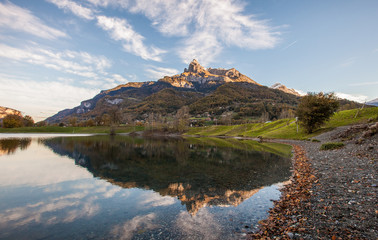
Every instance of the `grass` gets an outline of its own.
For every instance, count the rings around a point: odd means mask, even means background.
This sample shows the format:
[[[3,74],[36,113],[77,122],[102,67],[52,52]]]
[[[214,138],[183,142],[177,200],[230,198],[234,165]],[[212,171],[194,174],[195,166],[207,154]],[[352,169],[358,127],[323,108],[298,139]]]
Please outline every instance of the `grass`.
[[[320,150],[331,150],[338,149],[344,147],[345,144],[341,142],[327,142],[329,143],[325,143],[321,145]]]
[[[309,139],[320,134],[331,130],[337,127],[342,126],[361,123],[365,123],[371,120],[378,121],[378,107],[371,107],[371,108],[347,110],[338,112],[321,128],[311,134],[306,134],[300,126],[298,133],[296,124],[294,119],[282,119],[267,123],[253,123],[229,126],[221,125],[216,126],[216,125],[204,127],[194,127],[184,134],[188,136],[192,135],[209,136],[249,137],[256,138],[261,135],[264,138],[289,139],[297,139],[301,140],[305,139]],[[29,127],[9,129],[4,128],[0,128],[0,133],[105,133],[110,134],[110,127],[99,126],[97,127],[68,127],[46,126],[44,127]],[[143,131],[144,127],[120,126],[115,128],[115,133],[126,133],[136,131]]]
[[[323,133],[331,130],[337,127],[368,122],[370,120],[378,121],[378,107],[372,107],[360,110],[356,109],[337,112],[323,127],[311,134],[307,134],[300,126],[298,133],[295,121],[294,119],[282,119],[268,123],[258,123],[229,126],[221,126],[201,127],[191,128],[185,135],[215,136],[227,136],[256,137],[261,136],[265,138],[288,139],[297,139],[302,140],[311,138]]]

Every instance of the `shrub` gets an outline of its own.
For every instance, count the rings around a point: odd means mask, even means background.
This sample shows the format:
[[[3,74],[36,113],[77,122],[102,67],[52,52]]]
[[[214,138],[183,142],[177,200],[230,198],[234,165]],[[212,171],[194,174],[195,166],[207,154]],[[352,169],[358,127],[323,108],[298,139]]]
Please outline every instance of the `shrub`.
[[[13,128],[22,127],[23,125],[23,119],[22,117],[18,115],[13,115],[7,115],[3,120],[3,127],[6,128]]]
[[[296,113],[302,126],[304,127],[307,133],[311,133],[317,128],[318,128],[330,119],[339,106],[339,102],[338,102],[336,97],[333,93],[325,94],[321,92],[317,94],[314,93],[310,93],[302,98],[297,109]]]
[[[328,142],[330,143],[325,143],[321,145],[320,150],[329,150],[338,149],[344,147],[345,144],[341,142]]]
[[[32,117],[28,115],[27,115],[23,117],[23,126],[27,127],[31,127],[34,126],[34,121]]]

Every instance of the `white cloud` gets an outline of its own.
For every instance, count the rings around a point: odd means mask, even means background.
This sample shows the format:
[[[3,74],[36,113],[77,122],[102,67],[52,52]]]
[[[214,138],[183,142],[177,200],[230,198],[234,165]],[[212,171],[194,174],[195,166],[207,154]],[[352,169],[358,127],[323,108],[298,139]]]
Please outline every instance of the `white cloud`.
[[[84,7],[80,5],[75,2],[68,0],[47,0],[47,1],[52,3],[62,9],[71,11],[71,12],[77,16],[88,20],[92,20],[95,18],[94,15],[93,11],[91,9]]]
[[[300,94],[302,96],[304,96],[308,94],[304,91],[296,89],[293,89]]]
[[[213,34],[206,32],[198,32],[186,40],[183,41],[183,46],[177,50],[180,58],[186,63],[192,62],[192,59],[197,59],[203,66],[207,66],[210,63],[214,61],[217,56],[221,53],[222,49],[222,45]]]
[[[122,76],[118,74],[113,74],[109,77],[104,79],[107,83],[107,88],[111,88],[115,86],[116,85],[125,84],[129,82],[127,79]]]
[[[0,57],[20,62],[24,62],[36,65],[44,66],[44,67],[84,77],[93,78],[99,77],[95,70],[102,72],[107,68],[109,68],[111,65],[110,61],[104,56],[94,56],[88,53],[84,52],[67,51],[59,52],[54,52],[50,50],[36,47],[32,48],[26,48],[24,49],[12,47],[4,44],[0,44]]]
[[[87,1],[96,6],[106,7],[110,6],[114,6],[118,7],[119,6],[123,8],[127,8],[129,4],[130,1],[128,0],[87,0]]]
[[[340,93],[342,92],[335,92],[335,94],[338,98],[345,99],[358,102],[361,103],[365,102],[368,97],[364,95],[354,94]],[[307,94],[307,93],[301,90],[295,89],[293,89],[297,92],[302,96],[308,95]]]
[[[156,207],[165,206],[169,206],[175,204],[175,198],[170,196],[162,196],[158,193],[154,192],[150,193],[151,192],[148,192],[144,194],[145,198],[139,204],[145,207],[145,208]]]
[[[179,55],[184,62],[196,58],[203,62],[210,62],[214,61],[221,51],[223,46],[234,46],[251,50],[272,48],[276,46],[279,40],[279,32],[270,27],[267,21],[263,20],[258,20],[252,15],[243,14],[245,3],[239,1],[227,0],[222,1],[216,0],[202,0],[198,1],[188,0],[184,1],[174,0],[163,1],[159,0],[138,0],[126,5],[131,12],[143,14],[151,20],[154,26],[162,33],[168,36],[179,36],[184,37]]]
[[[67,10],[71,12],[77,16],[88,20],[92,20],[97,19],[97,25],[104,30],[109,32],[111,38],[117,41],[121,41],[124,50],[135,55],[139,56],[145,60],[162,61],[161,56],[166,51],[153,46],[149,47],[144,44],[144,37],[140,34],[136,32],[133,28],[125,19],[115,18],[103,16],[96,16],[96,11],[90,8],[80,5],[73,1],[69,0],[47,0],[62,9]],[[88,1],[96,6],[100,6],[105,7],[109,5],[119,5],[123,7],[127,7],[126,1]]]
[[[93,97],[100,91],[99,90],[73,86],[68,83],[60,82],[42,82],[22,79],[18,79],[17,77],[0,76],[0,92],[2,93],[0,96],[0,101],[2,105],[14,108],[32,116],[34,120],[39,121],[48,117],[63,109],[75,107],[82,101]]]
[[[48,26],[43,23],[39,18],[35,16],[28,10],[17,6],[9,2],[5,3],[0,3],[0,29],[10,29],[14,30],[28,33],[42,38],[49,39],[56,39],[62,37],[67,37],[67,35],[63,32],[54,28]]]
[[[105,16],[97,16],[97,22],[98,26],[104,30],[109,32],[111,38],[117,41],[121,41],[123,44],[123,49],[127,52],[137,55],[146,60],[161,61],[161,55],[167,51],[154,47],[148,47],[143,43],[144,37],[135,31],[131,25],[124,19],[107,17]]]
[[[366,82],[354,83],[348,85],[350,86],[365,86],[378,85],[378,81],[374,81],[376,82]]]
[[[361,103],[365,102],[366,101],[368,97],[364,95],[359,95],[349,94],[345,93],[335,92],[335,95],[340,98],[349,100],[354,101]]]
[[[146,75],[151,78],[151,79],[156,80],[163,78],[165,76],[172,76],[178,74],[179,72],[177,69],[169,68],[155,67],[157,66],[148,65],[145,71],[146,71],[147,74]]]
[[[191,236],[195,236],[199,239],[220,239],[223,237],[219,234],[222,232],[222,226],[215,220],[213,215],[206,209],[201,209],[195,216],[191,216],[187,211],[181,211],[177,218],[175,225],[175,228],[180,230],[184,238],[188,238]],[[209,231],[210,228],[213,231]]]
[[[148,230],[154,229],[158,227],[159,227],[159,225],[155,223],[156,219],[156,214],[154,213],[149,213],[151,214],[137,216],[132,219],[114,227],[111,232],[111,235],[118,239],[132,239],[134,235],[139,229]]]

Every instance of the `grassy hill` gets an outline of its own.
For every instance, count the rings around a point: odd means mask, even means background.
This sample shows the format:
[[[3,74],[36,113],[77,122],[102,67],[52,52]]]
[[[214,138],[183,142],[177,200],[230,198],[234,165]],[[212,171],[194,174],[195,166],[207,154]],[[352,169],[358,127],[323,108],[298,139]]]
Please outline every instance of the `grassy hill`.
[[[267,123],[255,123],[238,125],[228,126],[223,125],[206,127],[191,128],[185,135],[215,136],[250,137],[256,137],[261,136],[267,138],[296,139],[307,139],[340,126],[350,125],[355,124],[368,122],[370,120],[378,121],[378,107],[374,107],[372,108],[366,108],[362,110],[354,109],[337,112],[323,127],[311,134],[305,133],[303,129],[299,126],[299,130],[297,134],[297,129],[295,119],[283,119]]]

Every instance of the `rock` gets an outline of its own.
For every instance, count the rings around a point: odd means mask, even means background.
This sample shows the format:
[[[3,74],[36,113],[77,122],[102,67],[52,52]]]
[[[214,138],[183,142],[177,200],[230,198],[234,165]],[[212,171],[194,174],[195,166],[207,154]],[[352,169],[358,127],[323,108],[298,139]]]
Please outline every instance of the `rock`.
[[[301,94],[300,94],[292,88],[288,88],[284,85],[283,85],[280,83],[275,83],[275,84],[270,87],[270,88],[275,89],[282,91],[286,93],[292,94],[297,96],[301,96]]]
[[[293,239],[294,235],[293,233],[289,232],[287,232],[286,235],[291,239]]]

